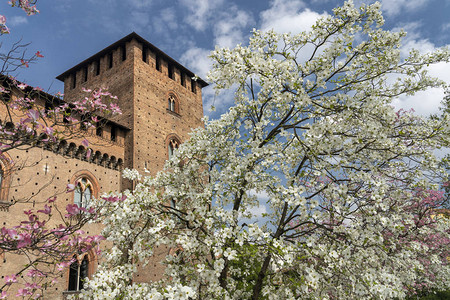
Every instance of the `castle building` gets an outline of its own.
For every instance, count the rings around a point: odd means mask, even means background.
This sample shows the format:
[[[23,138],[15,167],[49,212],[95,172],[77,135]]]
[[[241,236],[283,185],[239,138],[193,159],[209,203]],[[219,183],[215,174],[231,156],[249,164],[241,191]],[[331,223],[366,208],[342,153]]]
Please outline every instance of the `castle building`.
[[[86,96],[85,89],[108,88],[109,92],[117,97],[122,114],[104,122],[103,126],[85,129],[85,135],[60,141],[55,145],[6,151],[7,158],[0,158],[1,171],[0,176],[0,227],[12,227],[24,219],[23,211],[40,205],[45,199],[57,195],[56,204],[63,208],[68,204],[75,203],[83,207],[93,197],[97,197],[103,193],[113,191],[121,191],[132,188],[133,184],[121,178],[121,169],[126,168],[136,169],[141,172],[148,171],[153,175],[162,168],[165,162],[179,145],[188,139],[188,133],[194,128],[203,126],[202,88],[208,84],[201,79],[193,80],[194,74],[183,66],[134,32],[125,37],[61,74],[56,78],[64,82],[64,101],[71,102]],[[83,278],[91,276],[97,267],[99,259],[92,253],[74,254],[76,261],[57,283],[45,291],[45,299],[63,299],[66,295],[75,293],[83,287]],[[148,267],[136,275],[136,281],[146,281],[159,279],[163,271],[158,261],[167,254],[168,249],[162,247]],[[0,275],[3,282],[5,275],[11,275],[22,267],[20,256],[0,252]],[[89,224],[83,229],[89,234],[98,234],[101,230],[101,225]],[[51,96],[41,92],[36,93],[38,100],[44,104]],[[83,138],[88,138],[92,154],[88,155],[82,143]],[[77,187],[73,192],[68,193],[64,190],[69,183]]]

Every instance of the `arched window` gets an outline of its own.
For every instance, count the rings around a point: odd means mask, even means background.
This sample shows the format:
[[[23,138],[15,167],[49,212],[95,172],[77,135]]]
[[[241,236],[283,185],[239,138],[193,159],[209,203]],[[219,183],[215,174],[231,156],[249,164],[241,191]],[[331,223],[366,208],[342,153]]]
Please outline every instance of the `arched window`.
[[[78,291],[84,289],[84,283],[89,274],[89,261],[88,254],[81,257],[81,262],[79,262],[78,258],[75,254],[73,257],[73,262],[70,266],[69,270],[68,291]]]
[[[174,138],[173,138],[169,140],[168,147],[168,157],[170,160],[173,156],[176,150],[179,146],[179,142]]]
[[[8,203],[8,196],[10,180],[11,175],[12,161],[10,157],[5,153],[3,153],[0,157],[0,209],[2,208],[2,204],[7,205],[11,203]]]
[[[168,99],[168,105],[167,110],[178,114],[178,101],[177,97],[173,94],[169,94]]]
[[[74,204],[76,204],[80,207],[88,207],[91,201],[92,195],[92,184],[87,178],[83,177],[82,178],[76,181],[76,184],[74,192]]]

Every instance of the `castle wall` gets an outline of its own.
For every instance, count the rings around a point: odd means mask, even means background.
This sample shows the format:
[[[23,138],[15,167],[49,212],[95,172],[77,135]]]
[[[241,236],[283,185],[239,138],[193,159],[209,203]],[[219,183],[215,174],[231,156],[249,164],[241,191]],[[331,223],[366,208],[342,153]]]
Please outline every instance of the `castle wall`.
[[[98,196],[106,192],[115,191],[121,182],[120,171],[75,158],[70,155],[63,155],[39,148],[32,148],[27,150],[12,150],[7,152],[12,161],[9,182],[4,186],[9,188],[8,199],[1,199],[16,203],[9,207],[2,205],[0,211],[0,226],[8,228],[18,225],[27,218],[23,212],[30,209],[35,210],[42,209],[46,199],[56,196],[55,206],[64,214],[66,205],[73,204],[73,192],[66,193],[66,185],[87,174],[94,176],[99,185],[93,189]],[[4,281],[4,276],[13,274],[22,268],[28,261],[19,256],[4,252],[0,261],[0,280]],[[61,299],[63,291],[67,290],[68,279],[66,274],[62,274],[57,283],[45,290],[45,299]],[[88,224],[83,229],[88,235],[100,235],[101,225],[95,224]],[[53,215],[48,224],[49,229],[62,222],[61,218],[53,206]],[[93,255],[92,268],[96,268],[98,258]],[[25,274],[20,280],[23,282],[29,279]],[[16,295],[14,291],[10,289],[9,294]],[[12,285],[17,290],[21,285]]]

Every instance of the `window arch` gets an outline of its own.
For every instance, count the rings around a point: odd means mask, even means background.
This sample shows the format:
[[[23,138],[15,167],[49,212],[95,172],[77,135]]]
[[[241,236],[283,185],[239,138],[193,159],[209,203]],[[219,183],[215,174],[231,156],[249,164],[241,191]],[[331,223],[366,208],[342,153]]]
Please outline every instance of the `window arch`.
[[[167,106],[167,110],[174,113],[179,114],[179,102],[177,96],[173,93],[169,93],[168,97],[166,98],[168,99]]]
[[[98,197],[99,189],[99,184],[96,178],[88,170],[83,170],[76,173],[73,177],[70,183],[74,185],[73,198],[73,203],[78,205],[79,207],[83,207],[87,208],[91,202],[93,197]]]
[[[77,180],[74,192],[74,204],[76,204],[80,207],[88,207],[91,202],[93,192],[92,191],[92,183],[85,177],[83,177],[78,180]]]
[[[8,203],[8,198],[10,182],[12,169],[12,160],[8,154],[4,153],[0,155],[0,209],[4,203],[7,206],[12,203]]]
[[[168,159],[171,159],[175,153],[175,152],[178,148],[180,144],[179,140],[175,137],[170,137],[167,144],[168,154]]]

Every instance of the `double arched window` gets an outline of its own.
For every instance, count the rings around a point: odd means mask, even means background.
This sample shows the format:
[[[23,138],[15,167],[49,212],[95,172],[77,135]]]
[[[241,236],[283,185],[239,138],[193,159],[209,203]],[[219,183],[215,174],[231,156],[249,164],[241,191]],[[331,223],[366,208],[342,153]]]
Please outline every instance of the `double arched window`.
[[[77,180],[74,192],[74,204],[76,204],[80,207],[88,207],[91,202],[93,192],[92,189],[92,183],[87,178],[83,177],[81,179]]]
[[[170,160],[173,156],[176,150],[177,149],[178,149],[180,143],[179,142],[176,138],[170,138],[168,144],[168,157]]]
[[[179,103],[177,97],[172,93],[171,92],[168,96],[168,103],[167,110],[174,113],[179,114]]]
[[[79,172],[75,173],[70,182],[74,186],[73,195],[73,203],[81,207],[87,208],[91,205],[93,198],[98,197],[98,193],[100,192],[100,189],[98,181],[92,173],[86,170],[80,170]]]

